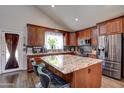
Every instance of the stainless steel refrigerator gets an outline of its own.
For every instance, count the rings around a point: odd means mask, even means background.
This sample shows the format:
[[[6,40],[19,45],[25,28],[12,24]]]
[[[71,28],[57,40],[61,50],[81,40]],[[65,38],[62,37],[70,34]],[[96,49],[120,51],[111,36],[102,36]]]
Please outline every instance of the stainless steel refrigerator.
[[[103,75],[106,75],[113,78],[117,79],[121,79],[123,74],[123,43],[124,45],[123,40],[123,36],[124,38],[123,34],[118,34],[114,35],[100,36],[98,38],[98,45],[97,52],[98,58],[103,60],[102,67]]]

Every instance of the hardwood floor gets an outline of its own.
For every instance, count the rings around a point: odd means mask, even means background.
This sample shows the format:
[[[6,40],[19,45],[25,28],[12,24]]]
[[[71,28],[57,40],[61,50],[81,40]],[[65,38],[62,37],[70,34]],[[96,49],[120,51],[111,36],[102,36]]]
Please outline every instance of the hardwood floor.
[[[26,72],[28,71],[18,71],[16,72],[8,73],[0,75],[0,88],[31,88],[35,87],[35,85],[39,80],[39,79],[33,72],[29,73]],[[105,88],[124,88],[124,79],[122,80],[121,81],[109,78],[110,77],[103,76],[102,81],[102,86],[100,87]]]

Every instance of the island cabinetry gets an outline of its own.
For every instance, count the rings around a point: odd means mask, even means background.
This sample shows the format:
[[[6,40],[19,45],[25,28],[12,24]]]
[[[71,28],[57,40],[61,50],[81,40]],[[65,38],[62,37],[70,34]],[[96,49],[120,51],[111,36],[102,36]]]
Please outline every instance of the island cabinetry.
[[[46,65],[48,69],[52,71],[55,74],[61,77],[62,78],[71,85],[72,88],[96,88],[101,87],[102,73],[102,68],[101,64],[102,60],[85,57],[83,57],[72,55],[55,55],[57,56],[53,55],[55,56],[46,56],[41,58]],[[65,60],[61,60],[61,56],[63,59]],[[56,64],[54,63],[55,61],[56,58]],[[68,61],[69,60],[71,61]]]
[[[27,55],[27,71],[29,72],[33,71],[32,62],[31,64],[31,59],[34,58],[37,64],[43,63],[42,62],[41,57],[45,56],[54,55],[63,55],[61,54],[66,55],[66,54],[75,55],[75,53],[73,52],[60,52],[56,53],[58,52],[54,53],[55,52],[51,53],[47,53],[33,54]]]
[[[73,71],[73,76],[71,84],[71,87],[82,88],[80,87],[85,88],[97,88],[101,87],[102,72],[102,68],[101,63],[97,64],[96,64],[83,69],[78,70],[74,72]]]

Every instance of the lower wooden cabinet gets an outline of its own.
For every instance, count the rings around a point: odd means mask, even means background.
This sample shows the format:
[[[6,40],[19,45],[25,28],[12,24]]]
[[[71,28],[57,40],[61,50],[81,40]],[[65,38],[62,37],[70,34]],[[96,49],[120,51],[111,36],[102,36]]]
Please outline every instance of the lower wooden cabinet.
[[[95,64],[83,69],[78,70],[74,72],[73,73],[73,77],[72,75],[73,79],[72,77],[71,87],[76,88],[97,88],[101,87],[102,75],[102,68],[101,63],[97,63],[99,64]]]

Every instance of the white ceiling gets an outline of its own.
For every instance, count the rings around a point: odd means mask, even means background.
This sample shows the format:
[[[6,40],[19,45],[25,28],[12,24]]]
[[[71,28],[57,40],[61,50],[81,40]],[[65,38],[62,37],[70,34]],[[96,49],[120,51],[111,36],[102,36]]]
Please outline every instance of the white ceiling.
[[[54,5],[56,6],[52,8],[50,5],[37,5],[39,6],[35,6],[38,8],[48,16],[68,30],[71,31],[75,31],[86,28],[93,26],[95,26],[95,24],[108,19],[123,15],[124,13],[124,5]],[[75,21],[75,18],[78,18],[79,20],[80,21]]]

